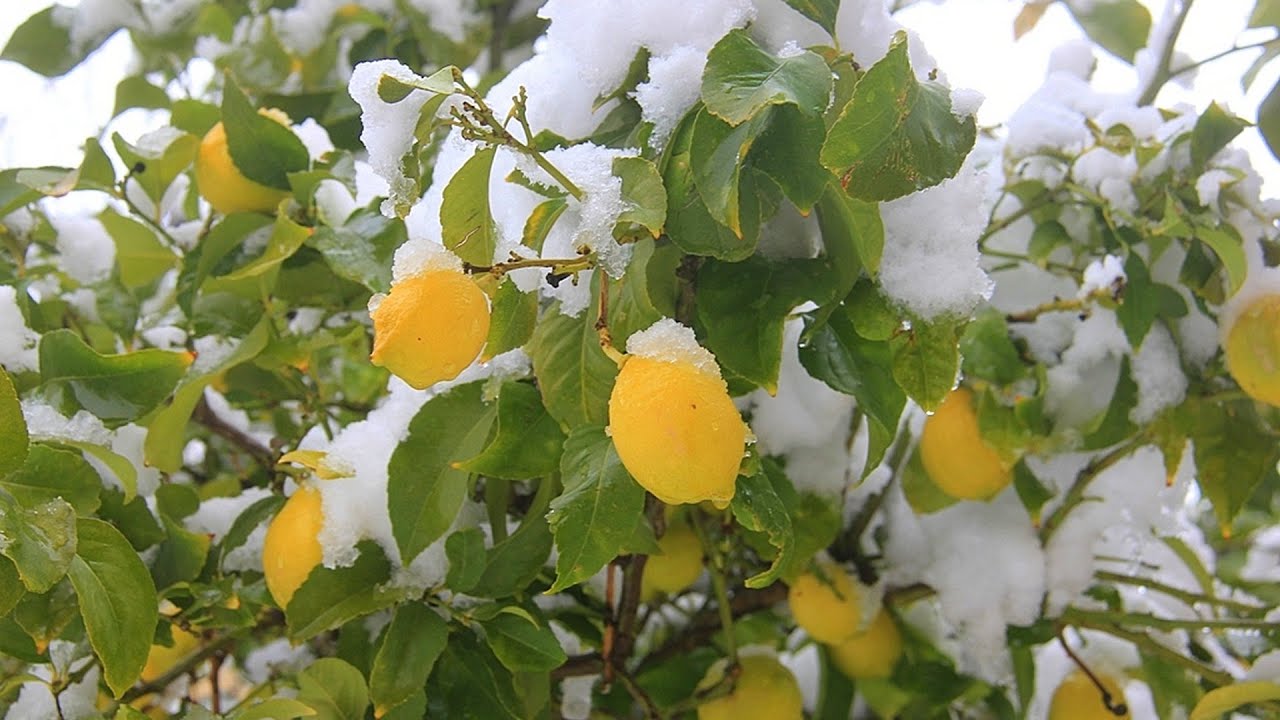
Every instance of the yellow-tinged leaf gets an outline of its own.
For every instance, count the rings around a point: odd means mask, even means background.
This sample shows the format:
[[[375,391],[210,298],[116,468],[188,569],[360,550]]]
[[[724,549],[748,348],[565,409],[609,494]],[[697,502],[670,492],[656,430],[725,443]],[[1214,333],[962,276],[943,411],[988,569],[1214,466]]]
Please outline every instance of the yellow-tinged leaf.
[[[1190,714],[1189,720],[1216,720],[1226,713],[1248,704],[1276,700],[1280,700],[1280,684],[1264,681],[1250,681],[1235,684],[1210,691],[1200,700]]]
[[[302,466],[312,471],[320,480],[325,480],[349,477],[353,474],[350,469],[329,461],[326,452],[317,450],[296,450],[283,454],[278,461],[278,464],[290,463]]]
[[[1049,2],[1034,1],[1026,3],[1014,20],[1013,30],[1015,42],[1034,29],[1049,7]]]

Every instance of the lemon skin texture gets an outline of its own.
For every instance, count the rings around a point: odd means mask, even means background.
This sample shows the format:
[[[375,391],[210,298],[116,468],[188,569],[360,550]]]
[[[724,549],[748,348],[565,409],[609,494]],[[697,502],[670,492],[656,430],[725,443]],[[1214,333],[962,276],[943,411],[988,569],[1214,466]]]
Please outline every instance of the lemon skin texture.
[[[1280,295],[1266,295],[1252,302],[1238,317],[1229,330],[1225,347],[1225,353],[1228,370],[1244,392],[1256,400],[1280,407]]]
[[[280,608],[286,608],[294,594],[315,567],[321,563],[323,554],[318,535],[323,525],[323,517],[321,493],[314,488],[302,487],[291,496],[270,524],[264,542],[262,559],[267,588]]]
[[[882,609],[865,630],[852,636],[840,644],[832,646],[832,660],[845,675],[853,679],[887,678],[891,676],[894,667],[903,653],[903,643],[901,634],[889,613]]]
[[[661,554],[650,555],[645,564],[641,587],[641,599],[647,603],[662,593],[673,594],[684,590],[694,583],[701,574],[703,567],[703,549],[695,531],[686,524],[679,522],[671,525],[658,543]]]
[[[484,346],[490,327],[489,299],[469,276],[454,270],[433,270],[398,282],[372,313],[375,337],[371,359],[374,364],[384,367],[416,389],[424,389],[438,382],[454,379],[475,360]]]
[[[1132,717],[1129,713],[1115,715],[1103,702],[1101,692],[1081,670],[1075,670],[1065,678],[1055,691],[1051,700],[1048,720],[1118,720]],[[1100,677],[1103,685],[1110,694],[1113,705],[1124,703],[1124,695],[1118,684],[1111,678],[1104,675]]]
[[[981,435],[971,393],[968,389],[958,388],[949,394],[935,413],[926,420],[920,442],[921,458],[925,469],[935,484],[949,496],[962,500],[988,500],[1008,486],[1012,480],[1012,468],[998,452],[985,443]]]
[[[197,649],[200,645],[200,637],[175,626],[171,631],[173,642],[171,647],[155,644],[151,646],[146,662],[140,677],[143,682],[151,682],[163,675]]]
[[[840,567],[830,564],[823,567],[826,582],[814,573],[803,573],[791,584],[788,593],[788,602],[796,623],[816,641],[826,644],[837,644],[846,640],[858,631],[861,619],[862,596],[851,576]]]
[[[228,149],[225,127],[220,121],[208,131],[200,143],[195,160],[195,176],[200,193],[216,211],[225,214],[240,212],[253,212],[274,213],[280,202],[289,196],[289,192],[260,184],[246,177],[234,163]],[[260,111],[260,113],[287,126],[287,119],[282,122],[281,113]]]
[[[699,705],[697,709],[697,720],[800,720],[803,716],[803,699],[797,682],[793,674],[775,658],[767,656],[741,656],[741,673],[731,694]],[[704,678],[705,684],[710,678]]]
[[[704,371],[689,362],[659,360],[632,354],[626,359],[618,375],[609,402],[609,430],[622,463],[640,485],[667,504],[699,503],[708,499],[719,508],[727,507],[734,495],[739,466],[745,450],[746,427],[729,396],[724,381],[714,373]]]

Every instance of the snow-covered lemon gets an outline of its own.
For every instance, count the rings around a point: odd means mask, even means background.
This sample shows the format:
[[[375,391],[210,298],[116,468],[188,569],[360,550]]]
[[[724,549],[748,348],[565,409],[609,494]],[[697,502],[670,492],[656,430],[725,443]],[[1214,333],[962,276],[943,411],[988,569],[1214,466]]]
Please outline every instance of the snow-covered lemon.
[[[888,678],[903,652],[902,636],[893,619],[886,610],[882,609],[864,630],[831,647],[832,658],[838,669],[851,678]]]
[[[795,676],[774,657],[767,655],[741,655],[741,672],[732,693],[699,705],[697,709],[697,720],[800,720],[803,716],[803,699]],[[724,673],[724,662],[712,666],[700,687],[712,686]]]
[[[732,500],[747,435],[746,427],[733,403],[713,355],[696,343],[692,330],[666,318],[629,338],[628,351],[609,400],[609,431],[623,465],[642,486],[668,504],[697,503],[708,500],[722,509]]]
[[[684,522],[677,521],[668,526],[667,531],[658,542],[661,553],[648,556],[642,578],[641,597],[646,603],[662,593],[673,594],[686,590],[700,576],[703,566],[703,550],[696,532]]]
[[[933,415],[926,420],[920,441],[921,458],[925,469],[935,484],[949,496],[964,500],[986,500],[999,493],[1012,481],[1012,466],[999,453],[985,442],[980,433],[971,392],[965,388],[957,388],[950,393]]]
[[[297,589],[303,584],[312,570],[322,562],[323,552],[317,537],[323,526],[322,495],[317,489],[305,486],[298,489],[286,502],[269,526],[264,541],[262,558],[266,584],[272,596],[281,608],[286,608]]]
[[[226,132],[223,123],[219,122],[208,131],[200,143],[195,160],[195,174],[200,193],[214,209],[223,214],[238,212],[274,212],[281,201],[289,196],[289,192],[260,184],[246,177],[234,163],[228,149]],[[284,126],[289,127],[289,118],[281,110],[263,109],[258,112]]]
[[[472,278],[457,269],[430,269],[394,284],[390,293],[372,306],[371,314],[374,326],[375,336],[371,359],[373,363],[386,368],[414,388],[422,389],[439,382],[455,378],[477,358],[487,338],[490,324],[489,300]]]
[[[1083,671],[1075,670],[1066,677],[1054,692],[1050,705],[1048,720],[1117,720],[1130,717],[1130,713],[1117,714],[1104,704],[1102,693]],[[1113,708],[1124,704],[1124,695],[1119,685],[1109,676],[1103,675],[1099,678],[1110,695]]]
[[[1251,398],[1280,407],[1280,294],[1268,294],[1255,299],[1237,316],[1230,327],[1226,338],[1225,353],[1228,370],[1239,385]]]
[[[856,583],[845,570],[832,563],[825,563],[821,569],[825,579],[814,573],[806,572],[795,579],[789,587],[788,602],[796,623],[816,641],[827,644],[838,644],[855,634],[861,626],[863,597]]]

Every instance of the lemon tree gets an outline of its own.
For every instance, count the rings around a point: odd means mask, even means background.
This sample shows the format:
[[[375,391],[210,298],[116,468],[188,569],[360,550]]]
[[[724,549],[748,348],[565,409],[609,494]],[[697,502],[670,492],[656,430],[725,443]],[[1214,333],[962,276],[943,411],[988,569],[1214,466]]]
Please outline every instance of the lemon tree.
[[[7,718],[423,718],[848,718],[1198,717],[1219,708],[1276,717],[1277,443],[1280,212],[1263,183],[1280,130],[1277,89],[1247,118],[1230,113],[1193,71],[1261,51],[1244,84],[1273,79],[1280,14],[1265,0],[1240,19],[1241,44],[1207,50],[1185,34],[1231,13],[1206,0],[1171,2],[1161,21],[1137,0],[1022,2],[1013,29],[1050,67],[1042,86],[1011,114],[948,82],[948,63],[915,32],[947,4],[710,0],[692,4],[559,2],[101,2],[37,9],[0,49],[3,68],[72,84],[85,73],[111,105],[82,137],[20,139],[35,149],[64,140],[76,162],[0,168],[0,714]],[[1042,21],[1088,40],[1042,48]],[[1133,67],[1104,91],[1094,71]]]

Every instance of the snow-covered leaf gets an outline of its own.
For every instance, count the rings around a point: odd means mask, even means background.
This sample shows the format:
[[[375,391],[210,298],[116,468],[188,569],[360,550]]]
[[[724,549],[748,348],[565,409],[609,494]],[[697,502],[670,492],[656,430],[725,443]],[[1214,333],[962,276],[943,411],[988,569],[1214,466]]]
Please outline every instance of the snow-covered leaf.
[[[703,74],[701,95],[708,111],[728,124],[736,126],[757,115],[761,109],[771,105],[787,103],[794,105],[806,114],[819,115],[828,105],[832,85],[831,72],[821,57],[814,53],[806,51],[783,58],[772,55],[756,44],[745,30],[734,29],[723,37],[709,52]]]

